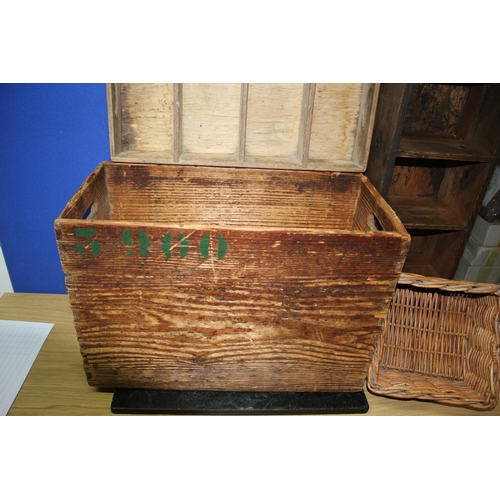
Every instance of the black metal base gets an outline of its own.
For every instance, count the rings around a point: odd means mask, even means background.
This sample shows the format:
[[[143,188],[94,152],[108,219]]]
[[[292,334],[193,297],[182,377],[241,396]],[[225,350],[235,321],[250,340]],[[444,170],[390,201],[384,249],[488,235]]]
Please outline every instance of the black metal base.
[[[136,389],[116,389],[111,404],[111,412],[122,414],[164,414],[187,415],[271,415],[342,414],[365,413],[370,409],[364,392],[339,393],[255,392],[182,391]]]

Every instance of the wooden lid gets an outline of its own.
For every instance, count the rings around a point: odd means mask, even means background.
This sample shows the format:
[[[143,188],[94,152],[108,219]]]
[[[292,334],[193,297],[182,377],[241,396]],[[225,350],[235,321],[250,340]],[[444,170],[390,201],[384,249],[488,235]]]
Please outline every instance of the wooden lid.
[[[379,84],[107,84],[111,155],[112,160],[119,162],[206,165],[363,172],[366,168],[379,89]]]

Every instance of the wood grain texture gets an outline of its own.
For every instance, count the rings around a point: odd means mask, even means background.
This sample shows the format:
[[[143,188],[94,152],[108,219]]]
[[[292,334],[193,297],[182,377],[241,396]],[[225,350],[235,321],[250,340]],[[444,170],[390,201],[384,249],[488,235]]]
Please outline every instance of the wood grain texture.
[[[374,122],[372,139],[370,145],[370,152],[366,169],[366,174],[378,191],[385,197],[388,193],[403,127],[411,90],[411,84],[381,84],[378,100],[377,111]]]
[[[59,217],[71,219],[82,219],[90,207],[89,219],[91,219],[95,217],[100,220],[108,220],[110,217],[110,209],[108,193],[106,182],[106,171],[104,164],[100,164],[84,182],[77,192],[77,195],[72,197]]]
[[[5,293],[0,299],[0,319],[6,319],[24,321],[37,321],[54,323],[54,327],[48,337],[9,412],[10,416],[33,415],[57,416],[68,415],[102,415],[111,416],[110,406],[113,393],[112,390],[103,390],[88,385],[82,366],[82,359],[75,333],[72,314],[67,295],[56,295]],[[366,391],[370,409],[368,413],[358,417],[381,415],[391,416],[398,415],[458,415],[477,416],[500,415],[500,407],[487,411],[481,411],[427,402],[397,399],[378,396]]]
[[[286,158],[293,158],[297,161],[297,153],[302,103],[303,93],[303,84],[249,84],[246,137],[246,158],[256,157],[261,158],[269,157]]]
[[[173,84],[120,84],[122,151],[140,151],[152,153],[159,152],[168,152],[172,156],[173,142]]]
[[[317,84],[316,88],[314,116],[313,117],[309,155],[312,160],[319,160],[331,158],[336,158],[340,160],[352,160],[355,140],[355,132],[357,127],[363,84]],[[343,126],[339,127],[340,122]]]
[[[414,84],[400,146],[400,156],[410,157],[434,158],[489,162],[495,158],[500,140],[500,84],[451,85],[447,84]]]
[[[380,92],[380,84],[363,84],[360,101],[358,118],[355,135],[352,159],[354,163],[364,166],[363,171],[365,171],[368,162],[370,151],[376,114]]]
[[[241,84],[183,84],[182,107],[182,155],[193,154],[221,156],[231,155],[236,162],[238,152],[240,123],[241,93]]]
[[[489,84],[480,89],[474,89],[477,95],[473,95],[475,102],[471,103],[476,105],[471,112],[472,116],[471,120],[474,125],[473,130],[468,132],[468,136],[472,137],[470,140],[492,155],[491,157],[498,161],[500,157],[500,83]],[[475,104],[480,102],[482,105]]]
[[[438,198],[444,202],[458,217],[470,225],[470,229],[472,229],[472,224],[475,220],[475,216],[478,212],[491,176],[493,172],[491,163],[480,163],[478,164],[462,165],[446,170],[438,192]]]
[[[459,136],[461,120],[466,102],[469,94],[470,86],[466,85],[415,83],[412,88],[407,113],[403,130],[403,134],[426,134],[455,137]]]
[[[357,175],[336,173],[263,171],[254,169],[241,169],[205,167],[116,165],[106,164],[107,187],[113,219],[122,220],[182,224],[195,224],[199,226],[226,227],[269,227],[315,229],[350,229],[362,180]]]
[[[316,84],[304,84],[303,89],[302,107],[301,114],[299,132],[297,157],[298,161],[305,167],[307,166],[310,144],[315,95],[316,91]]]
[[[458,138],[450,138],[437,136],[412,136],[408,135],[401,138],[397,155],[406,158],[416,158],[437,159],[478,162],[483,161],[491,161],[493,157],[492,153],[484,148],[478,143],[470,143]]]
[[[122,105],[121,101],[120,84],[106,84],[106,91],[108,111],[108,124],[110,148],[111,157],[119,156],[122,152],[122,117],[121,113]]]
[[[257,168],[273,168],[363,172],[365,168],[378,95],[378,84],[243,84],[176,84],[108,84],[107,90],[112,160],[121,162],[234,166],[249,166]]]
[[[183,127],[182,115],[183,93],[183,85],[175,82],[173,85],[173,161],[178,163],[182,153],[182,143],[183,139],[182,135]],[[155,160],[148,160],[147,152],[143,157],[144,161],[151,162]]]
[[[249,85],[250,84],[246,83],[241,84],[240,107],[239,132],[238,159],[238,163],[242,164],[245,160],[246,142],[246,126],[247,122],[248,100],[248,95]]]
[[[320,391],[361,390],[376,336],[380,333],[386,311],[406,254],[409,237],[391,212],[384,217],[371,188],[364,188],[364,204],[372,203],[372,210],[365,209],[356,215],[357,231],[353,229],[357,198],[345,210],[345,200],[360,193],[361,185],[370,185],[357,175],[311,172],[305,177],[294,172],[176,167],[135,166],[135,175],[124,168],[125,175],[111,164],[107,171],[111,221],[57,219],[56,235],[80,344],[90,384],[103,387],[150,387],[178,389]],[[387,231],[371,229],[368,214],[376,212]],[[93,229],[91,240],[76,240],[75,228]],[[155,213],[155,196],[146,194],[156,186],[164,206]],[[92,186],[88,183],[69,204],[76,202]],[[92,242],[99,243],[99,253],[93,252]],[[226,246],[221,254],[221,240]]]
[[[405,226],[409,229],[450,230],[462,230],[467,227],[467,223],[456,215],[439,199],[427,196],[412,196],[390,195],[388,198],[389,203],[394,209]]]

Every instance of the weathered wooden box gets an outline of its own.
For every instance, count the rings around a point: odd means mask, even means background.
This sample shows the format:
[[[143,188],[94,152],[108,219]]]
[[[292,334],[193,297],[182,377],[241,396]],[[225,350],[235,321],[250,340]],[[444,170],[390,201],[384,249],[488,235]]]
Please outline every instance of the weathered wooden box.
[[[154,388],[192,390],[257,391],[362,391],[368,367],[408,250],[409,236],[394,213],[363,175],[337,170],[364,170],[377,86],[342,87],[347,97],[333,103],[340,90],[334,86],[283,86],[285,93],[271,85],[265,100],[262,87],[254,90],[259,96],[257,109],[252,108],[253,87],[242,85],[236,97],[240,113],[233,128],[220,125],[213,94],[222,98],[228,88],[201,87],[197,97],[207,105],[196,112],[181,85],[173,86],[172,101],[159,99],[152,102],[148,87],[109,86],[112,154],[113,162],[101,163],[78,190],[55,223],[56,236],[88,382],[94,386],[117,388]],[[350,134],[350,158],[310,159],[311,146],[319,141],[315,118],[327,129],[346,123],[331,111],[340,107],[355,125]],[[285,140],[275,133],[271,147],[265,136],[271,130],[281,130],[290,120],[273,121],[272,113],[263,119],[264,137],[252,136],[250,123],[275,104],[275,111],[285,108],[290,88],[297,94],[298,114],[295,126],[295,153],[287,156]],[[161,155],[157,154],[161,140],[140,150],[137,143],[143,123],[162,113],[158,106],[179,111],[164,121],[172,126]],[[213,127],[208,135],[219,150],[211,154],[208,140],[191,129]],[[227,144],[230,135],[235,156],[223,156],[221,144]],[[260,139],[260,159],[248,154]],[[155,163],[136,163],[151,153]],[[143,88],[143,100],[130,97]],[[353,101],[349,113],[344,109],[348,100]],[[128,98],[135,105],[122,108]],[[148,140],[155,134],[143,132]]]

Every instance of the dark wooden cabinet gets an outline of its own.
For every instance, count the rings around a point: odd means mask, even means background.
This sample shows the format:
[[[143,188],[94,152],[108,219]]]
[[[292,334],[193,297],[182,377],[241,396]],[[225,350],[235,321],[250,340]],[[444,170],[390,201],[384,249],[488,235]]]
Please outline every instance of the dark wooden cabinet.
[[[500,84],[382,84],[366,174],[396,212],[413,238],[404,271],[426,275],[453,278],[492,174],[500,156]]]

